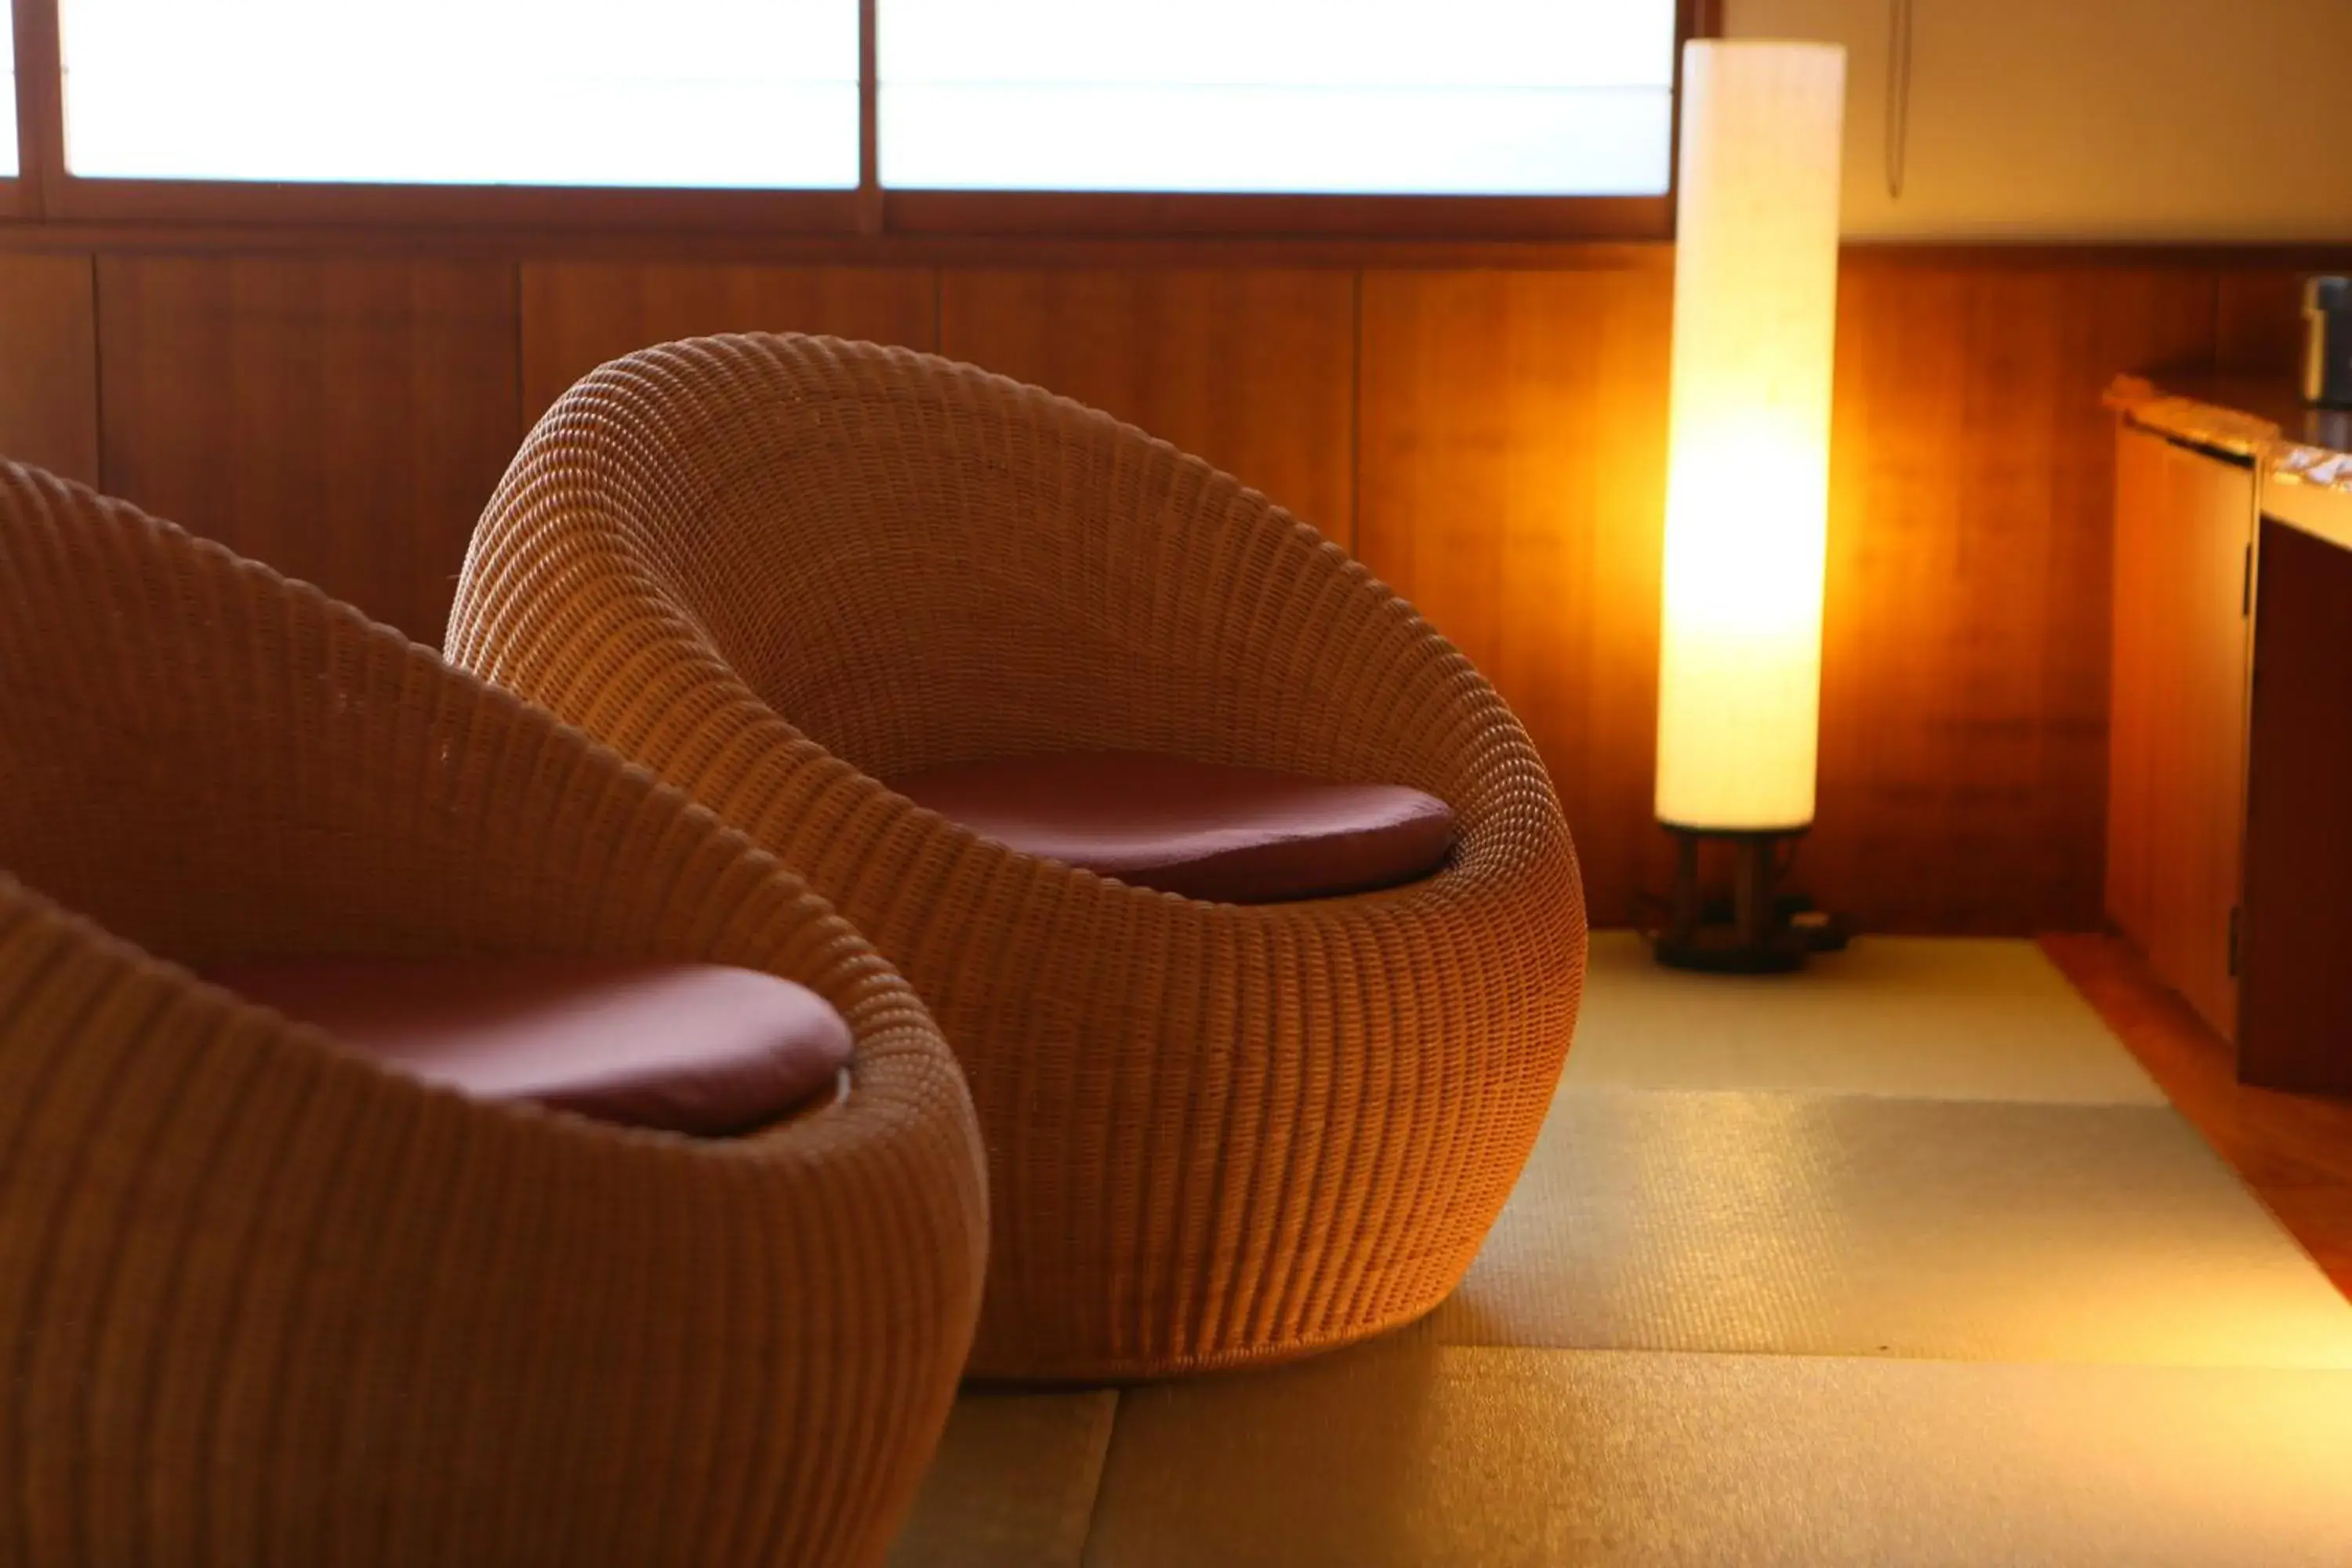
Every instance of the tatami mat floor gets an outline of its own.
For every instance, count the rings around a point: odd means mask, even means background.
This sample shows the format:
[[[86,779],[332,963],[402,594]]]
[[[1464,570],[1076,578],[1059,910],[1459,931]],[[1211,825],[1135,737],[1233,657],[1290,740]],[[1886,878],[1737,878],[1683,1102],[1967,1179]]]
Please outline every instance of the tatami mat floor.
[[[1818,959],[1801,977],[1696,976],[1659,967],[1632,933],[1602,932],[1593,938],[1587,995],[1565,1078],[1570,1084],[1661,1089],[1818,1091],[1927,1099],[2165,1106],[2163,1092],[2053,965],[2030,942],[1881,937],[1860,940],[1846,952]]]
[[[1463,1289],[1427,1321],[1380,1342],[1291,1368],[1126,1391],[966,1396],[894,1560],[907,1568],[954,1565],[1753,1563],[2352,1564],[2352,1310],[2031,943],[1870,940],[1793,982],[1731,982],[1659,972],[1629,937],[1602,936],[1569,1073],[1530,1168]]]

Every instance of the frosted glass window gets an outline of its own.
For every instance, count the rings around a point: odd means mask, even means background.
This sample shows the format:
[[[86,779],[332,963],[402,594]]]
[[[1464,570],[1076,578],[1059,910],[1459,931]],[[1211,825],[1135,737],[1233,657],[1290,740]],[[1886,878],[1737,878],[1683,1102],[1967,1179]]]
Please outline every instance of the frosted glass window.
[[[880,163],[883,184],[900,188],[1608,195],[1664,194],[1669,187],[1676,6],[1670,0],[884,0],[878,7]]]
[[[19,174],[16,88],[13,56],[13,7],[0,3],[0,79],[4,79],[7,89],[5,101],[0,101],[0,177],[12,177]]]
[[[82,177],[604,186],[854,188],[859,177],[858,3],[851,0],[62,0],[67,166]]]

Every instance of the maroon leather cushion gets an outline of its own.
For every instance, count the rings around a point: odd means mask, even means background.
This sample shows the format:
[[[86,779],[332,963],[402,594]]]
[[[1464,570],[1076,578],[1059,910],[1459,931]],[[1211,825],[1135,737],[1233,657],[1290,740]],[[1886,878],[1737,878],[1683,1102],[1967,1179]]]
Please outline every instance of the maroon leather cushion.
[[[322,1029],[351,1047],[400,1070],[485,1100],[529,1100],[621,1125],[716,1136],[757,1127],[833,1089],[854,1045],[846,1023],[814,991],[764,973],[717,965],[573,958],[434,959],[305,958],[247,961],[212,969],[206,978],[249,999]]]
[[[1265,903],[1327,897],[1393,886],[1429,875],[1444,865],[1454,841],[1453,814],[1444,803],[1418,790],[1390,784],[1329,783],[1272,772],[1135,752],[1047,754],[949,766],[891,781],[898,792],[996,842],[1144,887],[1217,902]]]

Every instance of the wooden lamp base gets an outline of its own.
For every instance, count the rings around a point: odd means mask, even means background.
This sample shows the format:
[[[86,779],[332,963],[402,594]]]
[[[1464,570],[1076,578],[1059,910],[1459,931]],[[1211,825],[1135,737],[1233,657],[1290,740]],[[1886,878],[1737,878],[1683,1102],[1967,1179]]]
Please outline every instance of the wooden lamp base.
[[[1807,900],[1781,895],[1778,887],[1783,871],[1781,847],[1804,831],[1711,831],[1668,825],[1677,853],[1673,896],[1665,927],[1652,936],[1656,961],[1669,967],[1703,972],[1753,974],[1786,973],[1801,969],[1811,953],[1843,948],[1846,937],[1839,922],[1814,910]],[[1730,843],[1736,855],[1733,888],[1729,902],[1704,898],[1698,863],[1702,844],[1710,839]]]

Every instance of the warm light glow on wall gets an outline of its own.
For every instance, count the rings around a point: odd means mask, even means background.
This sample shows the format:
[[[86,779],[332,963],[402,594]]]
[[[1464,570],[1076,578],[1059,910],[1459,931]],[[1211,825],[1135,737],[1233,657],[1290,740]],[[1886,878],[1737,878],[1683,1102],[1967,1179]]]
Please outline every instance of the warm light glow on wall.
[[[1789,830],[1807,826],[1814,815],[1822,593],[1838,244],[1844,52],[1833,45],[1697,41],[1685,46],[1680,159],[1656,811],[1669,826],[1712,830]]]

